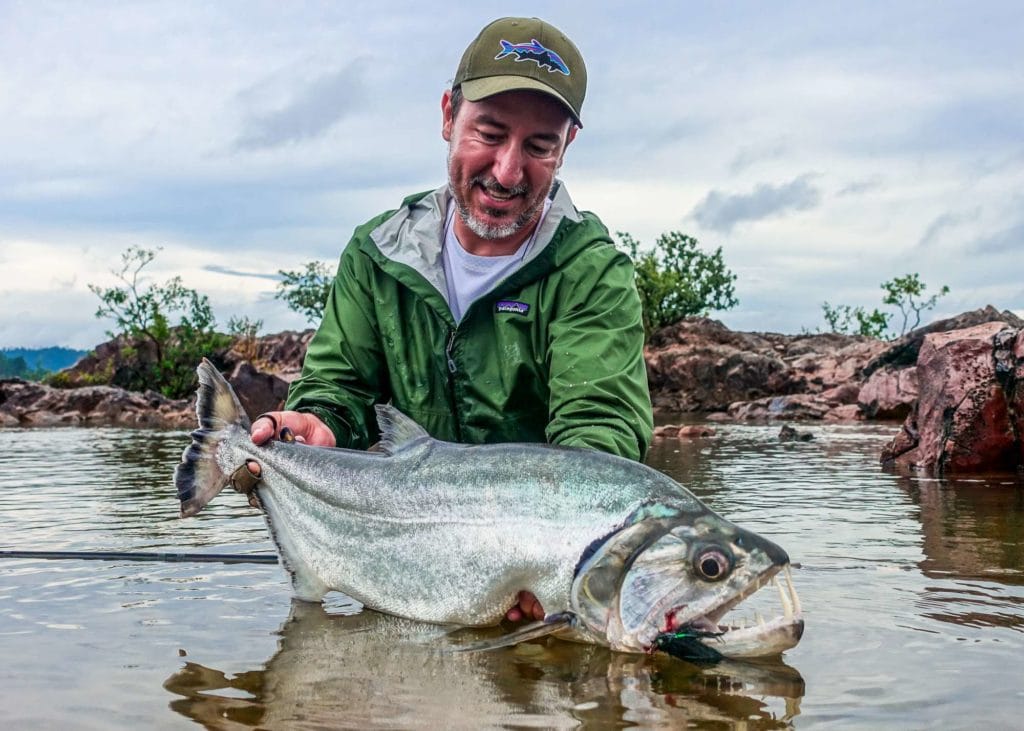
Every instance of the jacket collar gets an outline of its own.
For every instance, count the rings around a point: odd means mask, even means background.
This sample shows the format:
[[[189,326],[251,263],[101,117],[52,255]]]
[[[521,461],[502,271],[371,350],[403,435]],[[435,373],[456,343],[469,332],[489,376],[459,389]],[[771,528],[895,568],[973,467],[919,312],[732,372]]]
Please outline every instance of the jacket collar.
[[[448,301],[442,254],[447,207],[451,199],[447,184],[439,188],[409,202],[384,221],[370,233],[370,238],[380,253],[386,258],[409,267],[417,272]],[[551,193],[552,204],[542,222],[534,243],[523,262],[524,266],[546,250],[564,219],[578,223],[582,218],[561,181],[556,180]]]

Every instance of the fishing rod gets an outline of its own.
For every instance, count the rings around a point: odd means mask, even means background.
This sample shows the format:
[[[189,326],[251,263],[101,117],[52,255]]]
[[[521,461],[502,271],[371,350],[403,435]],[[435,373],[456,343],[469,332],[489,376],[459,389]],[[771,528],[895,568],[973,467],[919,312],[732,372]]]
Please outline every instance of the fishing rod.
[[[19,559],[124,561],[156,562],[211,563],[239,564],[243,563],[264,564],[278,564],[278,556],[274,554],[235,554],[201,553],[143,552],[83,551],[46,551],[0,550],[0,559],[8,558]]]

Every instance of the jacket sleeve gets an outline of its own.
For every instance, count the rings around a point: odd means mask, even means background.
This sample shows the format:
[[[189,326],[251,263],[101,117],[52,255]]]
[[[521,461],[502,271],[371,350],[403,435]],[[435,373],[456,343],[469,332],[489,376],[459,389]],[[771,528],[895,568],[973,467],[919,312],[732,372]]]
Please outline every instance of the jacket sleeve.
[[[374,423],[373,404],[387,400],[380,365],[383,361],[376,315],[373,309],[374,297],[370,291],[372,264],[361,254],[354,238],[342,254],[338,270],[329,294],[321,324],[308,346],[301,375],[290,386],[285,408],[316,414],[332,430],[339,447],[364,449],[370,444],[370,427]]]
[[[650,444],[653,427],[652,410],[643,355],[644,336],[641,303],[635,286],[632,261],[609,244],[577,259],[572,265],[577,271],[566,278],[574,284],[561,301],[558,314],[549,327],[549,423],[546,436],[549,443],[593,448],[640,461]]]

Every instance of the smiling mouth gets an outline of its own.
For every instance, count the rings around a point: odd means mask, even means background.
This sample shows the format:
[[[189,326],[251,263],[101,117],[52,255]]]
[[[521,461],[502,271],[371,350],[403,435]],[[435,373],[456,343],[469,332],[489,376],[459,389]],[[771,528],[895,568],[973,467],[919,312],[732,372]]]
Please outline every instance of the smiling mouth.
[[[802,636],[804,625],[799,598],[793,585],[789,564],[764,574],[739,593],[717,605],[703,615],[683,622],[676,623],[675,614],[685,612],[685,606],[668,612],[665,630],[655,638],[654,647],[671,646],[672,640],[683,637],[691,638],[727,657],[754,657],[778,654],[795,646]],[[761,589],[770,586],[777,590],[783,613],[766,622],[760,611],[756,611],[753,618],[743,617],[724,622],[725,615]],[[778,573],[782,573],[783,582],[779,580]]]
[[[528,192],[528,188],[525,184],[521,184],[508,188],[499,184],[495,179],[474,178],[471,182],[472,185],[476,186],[489,198],[495,202],[500,203],[506,203],[520,197],[525,196]]]

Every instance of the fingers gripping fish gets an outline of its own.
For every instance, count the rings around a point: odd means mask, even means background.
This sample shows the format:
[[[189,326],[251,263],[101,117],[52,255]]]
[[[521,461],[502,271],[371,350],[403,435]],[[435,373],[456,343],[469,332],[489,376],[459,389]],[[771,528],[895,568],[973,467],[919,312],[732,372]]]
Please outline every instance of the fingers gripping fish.
[[[698,659],[776,654],[797,644],[804,628],[800,605],[789,575],[789,557],[779,546],[720,517],[674,480],[642,464],[596,451],[531,444],[458,445],[435,440],[409,418],[390,406],[377,406],[381,452],[320,448],[282,440],[256,447],[249,437],[249,421],[228,383],[206,359],[199,367],[198,427],[174,474],[183,517],[195,515],[252,461],[260,466],[261,478],[253,490],[299,599],[318,602],[329,590],[341,591],[375,610],[420,621],[478,627],[499,623],[521,589],[530,589],[551,613],[544,621],[472,649],[507,645],[549,633],[626,652],[662,651]],[[775,619],[738,629],[724,615],[760,588],[772,584],[780,592],[782,613]]]

